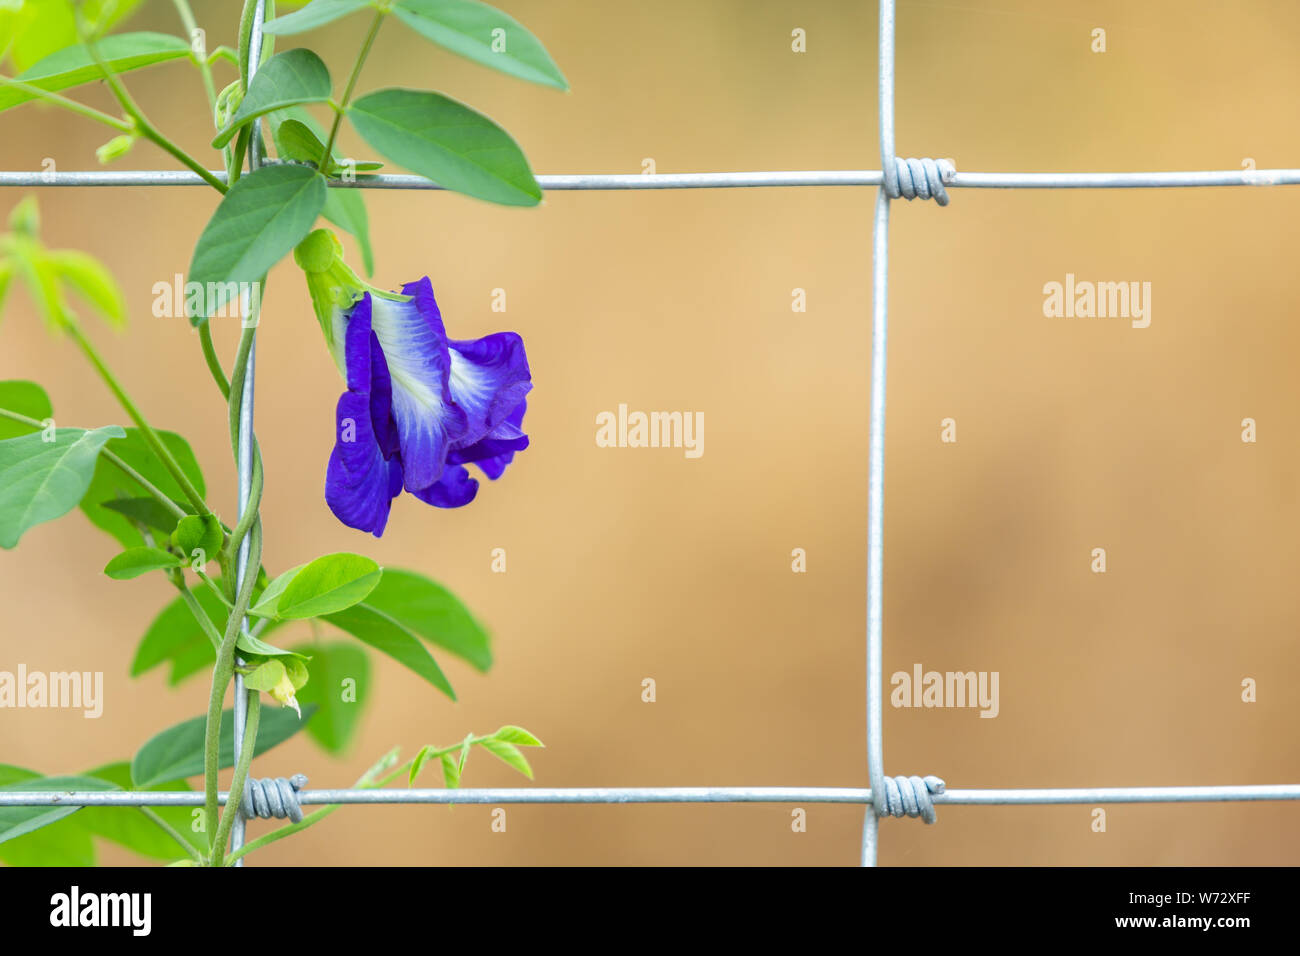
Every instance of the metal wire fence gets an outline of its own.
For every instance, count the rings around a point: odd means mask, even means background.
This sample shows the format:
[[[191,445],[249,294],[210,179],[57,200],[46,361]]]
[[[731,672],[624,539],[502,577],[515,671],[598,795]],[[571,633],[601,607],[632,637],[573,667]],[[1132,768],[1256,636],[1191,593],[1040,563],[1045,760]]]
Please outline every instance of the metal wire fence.
[[[778,787],[529,788],[479,789],[323,789],[295,791],[289,798],[298,805],[493,804],[816,803],[866,806],[861,845],[861,864],[876,865],[880,817],[920,817],[932,824],[936,805],[1020,805],[1216,802],[1300,800],[1300,784],[1149,787],[946,789],[939,777],[886,777],[883,767],[883,628],[882,599],[889,224],[892,200],[921,198],[947,205],[949,188],[1149,188],[1300,185],[1300,169],[1095,173],[977,173],[956,171],[949,160],[899,160],[894,150],[895,0],[879,0],[879,98],[880,170],[782,171],[659,174],[541,175],[536,178],[544,191],[780,187],[878,187],[873,234],[871,400],[870,408],[867,603],[867,763],[871,788]],[[181,171],[80,171],[46,172],[0,171],[0,187],[98,187],[203,185],[197,173]],[[205,801],[201,792],[24,792],[0,792],[0,806],[198,807]],[[239,433],[240,513],[247,503],[253,464],[254,351],[249,352]],[[374,175],[329,184],[333,188],[438,190],[442,187],[414,175]],[[251,63],[259,62],[262,17],[259,9],[250,44]],[[240,745],[244,695],[237,686],[235,742]],[[242,818],[232,833],[232,851],[244,845]],[[259,147],[250,158],[254,167],[263,161]],[[239,574],[247,571],[246,553],[240,553]]]

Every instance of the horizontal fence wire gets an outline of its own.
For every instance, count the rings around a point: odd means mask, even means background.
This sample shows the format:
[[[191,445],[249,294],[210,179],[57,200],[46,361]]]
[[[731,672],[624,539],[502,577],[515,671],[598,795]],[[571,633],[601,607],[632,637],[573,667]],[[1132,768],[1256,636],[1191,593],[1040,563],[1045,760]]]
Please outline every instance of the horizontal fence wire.
[[[1019,172],[958,172],[944,179],[945,185],[955,188],[1029,189],[1126,188],[1157,188],[1300,185],[1300,168],[1208,171],[1023,173]],[[878,170],[815,170],[805,171],[707,172],[694,173],[537,175],[536,179],[544,191],[603,191],[711,188],[882,186],[883,174]],[[80,170],[72,171],[0,171],[0,187],[149,187],[209,185],[200,175],[189,171],[122,171]],[[438,184],[416,175],[387,174],[357,177],[353,181],[329,180],[329,186],[336,188],[407,190],[444,190]],[[224,183],[226,172],[213,170],[210,174]]]
[[[375,789],[331,789],[303,790],[296,795],[299,805],[517,804],[806,803],[869,805],[873,802],[871,789],[822,787],[651,787],[633,788]],[[1268,785],[1065,788],[952,789],[932,796],[935,805],[1030,805],[1279,801],[1300,800],[1300,785]],[[8,791],[0,791],[0,807],[66,806],[89,807],[200,807],[205,802],[202,791]],[[224,790],[218,797],[223,805],[228,795]]]

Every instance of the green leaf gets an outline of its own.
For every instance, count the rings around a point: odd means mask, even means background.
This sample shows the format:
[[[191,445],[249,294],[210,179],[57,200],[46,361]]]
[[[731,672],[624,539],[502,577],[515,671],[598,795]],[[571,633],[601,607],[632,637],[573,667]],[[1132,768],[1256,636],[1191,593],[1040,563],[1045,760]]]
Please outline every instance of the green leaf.
[[[136,789],[146,789],[164,781],[187,778],[202,774],[204,770],[203,748],[206,716],[198,716],[163,731],[148,741],[131,760],[131,776]],[[259,755],[294,735],[304,725],[293,711],[279,709],[261,712],[253,755]],[[229,768],[234,764],[233,711],[223,713],[220,741],[220,768]]]
[[[315,704],[319,709],[307,725],[307,732],[326,752],[337,755],[346,751],[353,740],[363,708],[369,699],[370,663],[368,653],[355,645],[341,642],[315,643],[294,648],[296,652],[310,656],[311,679],[297,693],[301,705]]]
[[[175,685],[188,676],[210,665],[215,659],[215,647],[193,616],[184,600],[179,597],[171,601],[153,621],[138,646],[130,670],[130,676],[136,677],[161,664],[171,662],[172,668],[169,683]],[[227,609],[217,596],[204,586],[191,591],[219,633],[223,633],[227,617]]]
[[[533,776],[531,768],[523,754],[514,744],[491,738],[479,741],[479,745],[531,780]]]
[[[33,382],[17,380],[0,381],[0,407],[40,421],[50,418],[53,413],[51,402],[44,390]],[[35,429],[31,426],[5,418],[0,417],[0,440],[32,433]]]
[[[460,780],[461,769],[458,765],[456,760],[448,753],[442,753],[440,757],[444,778],[444,784],[447,789],[458,789]]]
[[[177,524],[177,517],[153,497],[109,499],[101,503],[103,507],[128,517],[136,523],[161,532],[169,537]]]
[[[158,548],[148,547],[127,549],[110,560],[104,569],[106,575],[115,580],[124,580],[134,578],[153,570],[182,566],[183,560],[173,553]]]
[[[172,861],[180,851],[177,843],[139,808],[115,807],[88,807],[81,810],[70,822],[95,835],[113,841],[147,858]],[[157,807],[152,810],[167,822],[195,849],[206,852],[204,835],[192,831],[192,807]],[[133,790],[129,763],[124,761],[87,771],[87,775],[110,782],[125,790]],[[163,781],[149,790],[157,791],[187,791],[192,788],[183,780]]]
[[[224,535],[219,519],[212,515],[201,516],[191,515],[180,520],[171,535],[171,543],[190,559],[198,558],[203,565],[216,559],[222,547]]]
[[[238,109],[225,128],[211,141],[214,148],[223,148],[243,125],[275,110],[307,103],[319,103],[329,101],[331,93],[331,80],[326,66],[314,52],[303,47],[276,54],[256,72]]]
[[[79,42],[79,38],[72,0],[3,0],[0,4],[0,59],[6,46],[16,69],[25,69],[49,54]],[[88,0],[79,4],[86,27],[92,35],[100,35],[135,11],[142,0]]]
[[[324,179],[310,168],[301,166],[267,166],[240,178],[224,197],[198,240],[189,269],[188,280],[202,284],[206,292],[203,315],[191,319],[199,325],[237,291],[239,282],[249,286],[256,283],[310,231],[325,203],[327,190]]]
[[[268,117],[277,151],[280,158],[318,163],[324,152],[323,132],[307,112],[298,107],[291,107],[284,110],[272,112]],[[373,275],[374,258],[364,197],[359,189],[330,188],[321,215],[329,221],[352,234],[357,240],[362,256],[364,269],[367,275]],[[331,154],[325,172],[333,177],[339,175],[344,171],[336,156]],[[353,171],[381,167],[381,163],[354,163]]]
[[[541,747],[545,746],[539,739],[523,728],[512,725],[506,725],[497,730],[491,737],[496,740],[520,746]]]
[[[363,556],[344,552],[320,557],[273,580],[250,613],[285,620],[295,620],[316,617],[343,610],[365,599],[380,581],[382,570],[373,560]]]
[[[80,809],[76,806],[64,806],[0,807],[0,844],[58,821]],[[8,792],[21,791],[100,791],[117,789],[112,783],[91,777],[70,775],[54,777],[32,777],[0,786],[0,791]]]
[[[340,612],[324,615],[323,619],[391,657],[413,671],[454,700],[454,691],[436,662],[416,636],[399,622],[366,603],[361,603]]]
[[[114,327],[123,328],[126,323],[126,305],[122,292],[111,272],[95,258],[83,252],[75,250],[54,250],[47,254],[46,259],[58,277],[71,286]]]
[[[491,119],[454,100],[437,93],[402,89],[387,89],[371,93],[352,102],[347,114],[365,141],[385,157],[451,190],[500,204],[532,206],[541,201],[541,191],[520,148],[510,136]]]
[[[492,663],[489,635],[457,598],[438,583],[416,572],[403,569],[385,568],[380,582],[366,599],[367,604],[389,616],[428,641],[467,661],[478,670],[486,672]]]
[[[303,655],[271,645],[248,633],[240,633],[236,643],[238,648],[247,653],[270,657],[289,657],[302,658]],[[266,633],[272,627],[268,626],[263,629],[262,633]]]
[[[0,53],[0,60],[7,51],[16,70],[24,70],[51,53],[78,42],[77,28],[72,6],[68,0],[47,0],[41,3],[10,0],[0,6],[0,47],[8,46],[8,50]]]
[[[95,848],[91,833],[79,824],[88,811],[89,807],[44,827],[0,844],[0,860],[11,867],[88,867],[96,865]]]
[[[74,428],[56,428],[53,442],[44,442],[42,434],[31,434],[0,441],[0,547],[12,549],[24,532],[35,525],[60,517],[79,503],[90,485],[99,453],[110,438],[123,436],[125,432],[119,426],[107,426],[90,431]]]
[[[313,130],[302,121],[295,119],[283,119],[278,122],[272,117],[273,137],[278,155],[282,159],[319,164],[325,152],[325,144]]]
[[[89,833],[79,826],[74,818],[65,817],[63,819],[0,844],[0,861],[14,867],[93,866],[95,861],[94,847]],[[0,764],[0,788],[24,781],[39,779],[41,774],[11,765]]]
[[[472,0],[399,0],[391,11],[404,23],[423,36],[456,54],[515,77],[564,90],[569,89],[567,81],[541,42],[516,20],[494,7]]]
[[[250,609],[251,614],[270,618],[274,617],[275,609],[281,595],[294,578],[306,565],[298,565],[282,573],[268,583]]]
[[[290,35],[312,30],[372,5],[368,0],[314,0],[301,9],[269,21],[264,25],[263,32],[279,36]]]
[[[139,32],[113,35],[102,38],[97,44],[97,50],[106,64],[119,74],[167,61],[191,56],[190,44],[178,37],[157,33]],[[46,91],[60,91],[102,79],[102,75],[85,45],[77,44],[59,50],[46,56],[18,75],[16,79]],[[0,86],[0,112],[38,97],[34,94],[6,86]]]
[[[290,106],[267,115],[279,158],[318,164],[325,150],[325,131],[309,112],[300,107]],[[382,168],[382,162],[342,160],[332,151],[323,171],[332,176],[341,176],[350,167],[353,172],[373,171]]]
[[[426,745],[422,747],[413,760],[408,775],[408,785],[413,787],[419,774],[422,769],[424,764],[433,754],[436,750],[430,745]]]
[[[81,503],[81,510],[93,524],[110,534],[125,548],[146,545],[138,525],[122,511],[107,506],[106,502],[134,499],[149,496],[142,485],[127,476],[113,464],[101,458],[96,465],[91,485]],[[185,495],[167,470],[160,464],[141,433],[136,428],[127,428],[125,438],[111,440],[106,447],[175,502],[186,502]],[[184,438],[172,432],[158,431],[161,440],[200,495],[206,495],[205,482],[192,450]],[[176,523],[173,516],[171,524],[160,529],[169,531]],[[193,510],[182,503],[182,510]]]

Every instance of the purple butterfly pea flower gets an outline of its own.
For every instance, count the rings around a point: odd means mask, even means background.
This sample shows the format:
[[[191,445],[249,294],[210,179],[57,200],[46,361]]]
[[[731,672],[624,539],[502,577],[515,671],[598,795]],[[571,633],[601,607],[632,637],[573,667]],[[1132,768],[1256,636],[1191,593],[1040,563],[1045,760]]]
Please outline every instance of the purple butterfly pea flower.
[[[479,483],[465,466],[472,464],[493,481],[530,441],[522,429],[531,376],[521,336],[509,331],[463,341],[448,338],[428,277],[404,285],[401,297],[366,286],[337,258],[327,262],[323,240],[297,258],[307,273],[317,313],[348,387],[336,407],[336,442],[328,463],[325,492],[327,505],[345,525],[380,536],[385,529],[393,500],[404,490],[426,503],[443,508],[461,507],[475,499]],[[333,242],[327,249],[337,257],[337,239],[322,230]]]

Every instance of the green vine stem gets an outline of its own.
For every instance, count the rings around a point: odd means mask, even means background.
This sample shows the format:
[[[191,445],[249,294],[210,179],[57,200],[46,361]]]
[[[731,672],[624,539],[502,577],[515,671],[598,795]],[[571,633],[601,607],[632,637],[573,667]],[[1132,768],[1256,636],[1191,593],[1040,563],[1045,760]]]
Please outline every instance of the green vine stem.
[[[209,106],[209,112],[215,112],[216,92],[209,61],[206,55],[195,58],[201,73]],[[198,28],[190,6],[187,0],[174,0],[174,4],[192,46],[195,34]]]
[[[203,858],[199,851],[176,830],[151,808],[145,807],[140,807],[141,812],[186,851],[196,863],[201,863]]]
[[[376,13],[364,40],[346,85],[342,99],[335,108],[335,115],[323,153],[317,165],[318,169],[325,170],[329,169],[332,150],[340,128],[342,118],[349,104],[363,66],[368,56],[388,10],[380,8]]]
[[[247,714],[240,749],[240,755],[233,774],[229,794],[211,848],[211,865],[217,867],[224,866],[226,844],[233,824],[238,814],[254,751],[260,714],[260,698],[258,690],[246,690]]]
[[[142,433],[154,454],[176,482],[197,513],[204,516],[211,514],[207,504],[184,473],[179,464],[109,369],[91,342],[87,339],[77,323],[65,313],[63,317],[63,326],[91,363],[125,411]]]
[[[74,113],[111,127],[121,133],[128,134],[135,131],[131,124],[87,105],[8,76],[0,76],[0,84],[62,107]]]
[[[205,732],[204,761],[206,821],[216,820],[218,813],[218,777],[220,766],[220,732],[225,695],[233,678],[236,645],[252,595],[256,574],[250,574],[245,577],[236,595],[218,651],[214,667]],[[249,534],[250,567],[256,567],[255,560],[260,564],[261,544],[260,523],[254,522]]]
[[[211,333],[210,322],[205,321],[197,328],[205,361],[213,379],[225,400],[229,401],[230,385],[215,349]]]

